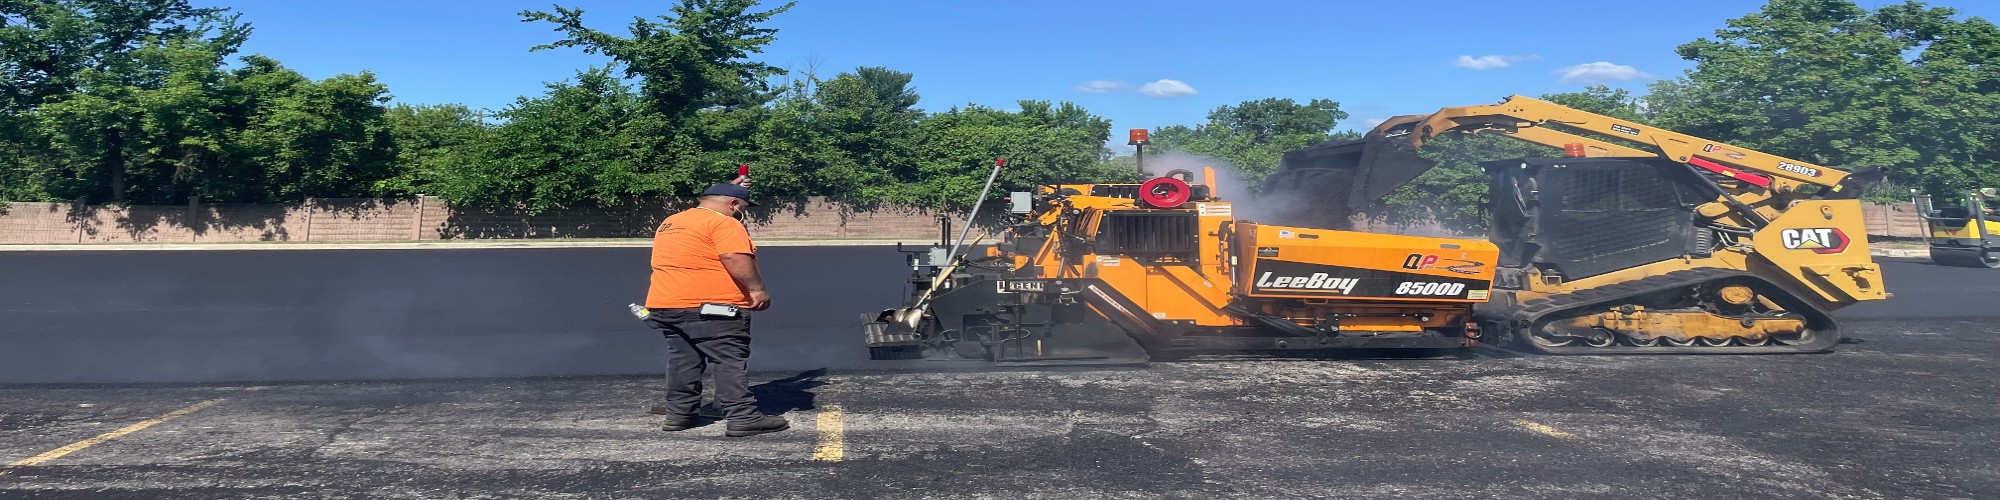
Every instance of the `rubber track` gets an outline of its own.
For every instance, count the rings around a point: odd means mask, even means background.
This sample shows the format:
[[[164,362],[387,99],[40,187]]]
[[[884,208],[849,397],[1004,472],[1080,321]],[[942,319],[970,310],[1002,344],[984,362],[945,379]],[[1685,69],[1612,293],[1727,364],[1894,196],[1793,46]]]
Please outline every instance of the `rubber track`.
[[[1480,314],[1481,319],[1492,321],[1503,319],[1513,325],[1528,324],[1530,329],[1536,327],[1541,319],[1551,314],[1585,308],[1604,308],[1615,302],[1650,293],[1690,286],[1722,279],[1745,278],[1761,282],[1763,290],[1783,290],[1770,281],[1746,272],[1723,268],[1705,268],[1672,272],[1617,284],[1530,300],[1509,308]],[[1527,338],[1533,332],[1525,330],[1518,331],[1514,342],[1545,354],[1682,355],[1725,354],[1788,354],[1829,352],[1840,340],[1838,325],[1827,311],[1808,305],[1809,310],[1796,312],[1808,316],[1808,322],[1828,325],[1825,329],[1812,331],[1814,338],[1811,343],[1799,345],[1782,345],[1775,341],[1765,346],[1731,346],[1719,347],[1699,346],[1679,347],[1663,345],[1650,347],[1616,344],[1606,347],[1592,347],[1580,344],[1557,347],[1541,346]]]

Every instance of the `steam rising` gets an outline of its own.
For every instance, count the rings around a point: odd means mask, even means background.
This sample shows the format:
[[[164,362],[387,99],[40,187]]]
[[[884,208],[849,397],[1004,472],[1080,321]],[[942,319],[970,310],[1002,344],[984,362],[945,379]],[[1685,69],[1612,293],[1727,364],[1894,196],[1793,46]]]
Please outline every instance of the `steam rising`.
[[[1352,188],[1339,175],[1309,176],[1304,178],[1328,184],[1311,186],[1292,186],[1283,194],[1261,192],[1265,177],[1247,171],[1222,159],[1178,152],[1170,152],[1157,155],[1147,154],[1144,170],[1157,177],[1178,169],[1193,172],[1194,183],[1200,183],[1203,167],[1215,168],[1217,186],[1212,186],[1213,192],[1224,201],[1231,202],[1235,218],[1266,224],[1360,231],[1376,233],[1439,237],[1467,237],[1436,224],[1398,225],[1383,223],[1373,213],[1350,213],[1326,196],[1317,196]]]
[[[1277,202],[1274,198],[1258,196],[1256,187],[1261,184],[1261,177],[1244,171],[1222,159],[1176,152],[1170,152],[1157,155],[1147,154],[1143,168],[1151,176],[1163,176],[1176,170],[1185,170],[1193,173],[1193,183],[1203,183],[1202,175],[1204,167],[1212,167],[1216,173],[1216,186],[1211,186],[1212,192],[1223,201],[1231,202],[1235,219],[1245,219],[1258,222],[1271,222],[1279,215],[1299,207]]]

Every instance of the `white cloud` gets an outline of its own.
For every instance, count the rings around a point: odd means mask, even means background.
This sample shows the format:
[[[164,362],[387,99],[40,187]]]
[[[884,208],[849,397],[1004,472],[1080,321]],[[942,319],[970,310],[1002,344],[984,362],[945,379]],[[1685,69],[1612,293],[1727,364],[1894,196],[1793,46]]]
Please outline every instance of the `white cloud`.
[[[1149,97],[1166,98],[1195,95],[1199,93],[1192,87],[1182,81],[1167,79],[1163,79],[1142,85],[1138,90],[1142,94]]]
[[[1455,64],[1460,67],[1478,70],[1509,67],[1511,64],[1499,56],[1491,55],[1483,56],[1475,58],[1468,55],[1460,55]]]
[[[1074,87],[1074,90],[1085,93],[1110,93],[1126,91],[1132,88],[1132,85],[1122,82],[1102,80],[1091,80]]]
[[[1386,122],[1387,118],[1366,118],[1362,121],[1367,127],[1372,128],[1377,126],[1382,123]]]
[[[1562,83],[1595,83],[1616,80],[1629,80],[1641,78],[1652,78],[1650,74],[1640,71],[1631,66],[1615,64],[1608,62],[1600,61],[1567,67],[1560,70]]]
[[[1483,56],[1459,55],[1454,64],[1460,67],[1476,70],[1480,70],[1511,67],[1512,63],[1523,61],[1539,59],[1538,55],[1518,56],[1484,55]]]

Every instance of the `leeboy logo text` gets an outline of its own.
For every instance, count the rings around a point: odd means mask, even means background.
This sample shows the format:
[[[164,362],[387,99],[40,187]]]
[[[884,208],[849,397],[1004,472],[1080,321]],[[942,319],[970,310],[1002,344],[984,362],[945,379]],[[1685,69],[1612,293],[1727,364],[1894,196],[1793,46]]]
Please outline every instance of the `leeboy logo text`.
[[[1255,285],[1261,288],[1284,288],[1338,291],[1344,294],[1350,294],[1352,289],[1358,284],[1358,279],[1350,278],[1333,278],[1325,273],[1315,273],[1309,277],[1284,276],[1274,277],[1272,272],[1265,272],[1259,278]]]

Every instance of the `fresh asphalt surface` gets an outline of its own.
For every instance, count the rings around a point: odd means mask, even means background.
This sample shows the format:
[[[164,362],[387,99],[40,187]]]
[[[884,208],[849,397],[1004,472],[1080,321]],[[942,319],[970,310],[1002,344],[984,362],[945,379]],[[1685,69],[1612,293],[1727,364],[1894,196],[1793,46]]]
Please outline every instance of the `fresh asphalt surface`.
[[[794,422],[787,432],[739,439],[722,437],[722,424],[666,434],[645,410],[659,397],[658,374],[371,381],[294,381],[0,386],[0,464],[34,462],[0,469],[0,497],[205,497],[1094,498],[1327,497],[1992,498],[2000,495],[2000,300],[2000,272],[1936,267],[1910,259],[1883,259],[1894,299],[1842,310],[1851,342],[1823,355],[1679,357],[1546,357],[1482,348],[1469,358],[1201,358],[1140,368],[1027,370],[928,362],[764,371],[755,379],[765,408]],[[785,337],[834,349],[857,342],[841,316],[825,335]],[[654,356],[657,346],[638,342],[633,348]],[[328,366],[303,378],[339,372]]]
[[[0,383],[202,382],[626,374],[662,371],[666,360],[661,338],[626,311],[647,294],[648,247],[560,248],[337,249],[301,246],[268,250],[84,250],[0,253],[0,370]],[[860,367],[867,349],[858,340],[860,313],[898,306],[907,294],[904,280],[911,273],[893,246],[849,247],[772,246],[759,249],[763,274],[774,295],[774,309],[754,315],[754,368],[766,370]]]

